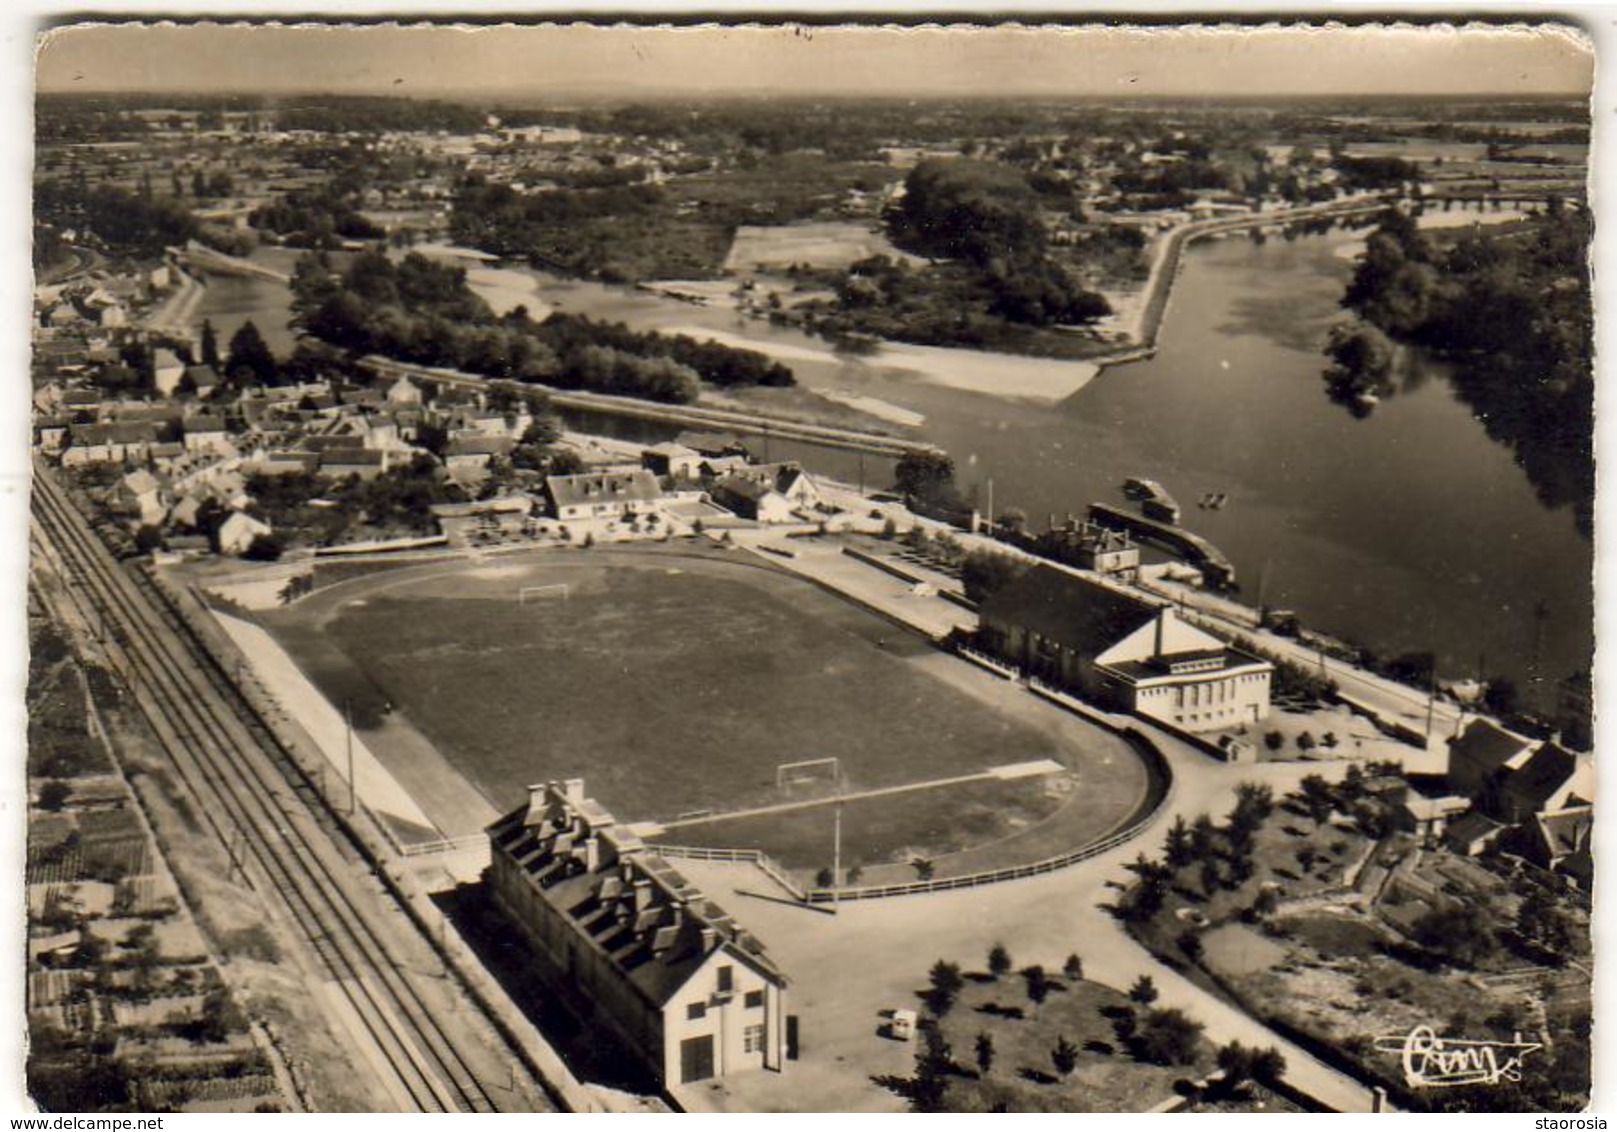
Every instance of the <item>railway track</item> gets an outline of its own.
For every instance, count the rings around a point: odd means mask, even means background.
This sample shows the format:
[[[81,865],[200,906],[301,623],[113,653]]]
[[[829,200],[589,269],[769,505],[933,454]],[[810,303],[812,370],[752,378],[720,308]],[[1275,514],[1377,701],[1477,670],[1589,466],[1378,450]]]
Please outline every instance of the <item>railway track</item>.
[[[312,798],[299,770],[147,576],[120,567],[47,469],[36,463],[30,536],[32,554],[46,554],[62,571],[65,596],[96,631],[110,663],[120,672],[206,820],[254,888],[265,895],[308,945],[319,972],[351,1010],[359,1037],[370,1045],[367,1061],[389,1077],[384,1083],[401,1108],[424,1111],[497,1111],[493,1096],[424,998],[396,940],[404,920],[385,922],[381,901],[363,887],[329,835],[317,826]]]

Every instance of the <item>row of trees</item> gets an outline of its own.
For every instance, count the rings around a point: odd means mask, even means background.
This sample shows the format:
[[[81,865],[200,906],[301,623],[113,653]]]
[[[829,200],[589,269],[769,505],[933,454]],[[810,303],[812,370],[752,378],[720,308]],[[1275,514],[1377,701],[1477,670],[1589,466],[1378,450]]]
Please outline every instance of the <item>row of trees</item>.
[[[339,277],[320,257],[306,256],[299,260],[292,283],[295,315],[303,328],[324,341],[358,353],[376,353],[420,364],[464,370],[521,382],[541,382],[676,403],[695,401],[703,380],[719,385],[790,385],[795,380],[790,370],[759,353],[686,337],[644,332],[559,312],[538,323],[521,306],[499,318],[467,285],[464,269],[438,264],[414,252],[396,262],[378,253],[363,253],[355,257]]]

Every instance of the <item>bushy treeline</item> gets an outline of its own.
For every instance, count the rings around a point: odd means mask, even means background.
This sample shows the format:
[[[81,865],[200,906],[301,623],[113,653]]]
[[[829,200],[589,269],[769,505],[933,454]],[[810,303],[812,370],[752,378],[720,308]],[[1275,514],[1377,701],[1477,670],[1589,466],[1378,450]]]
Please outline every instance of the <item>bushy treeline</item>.
[[[199,224],[187,206],[171,198],[150,198],[107,185],[90,186],[71,181],[40,184],[35,193],[35,220],[60,228],[91,232],[114,254],[145,258],[161,255],[166,246],[184,243],[200,234]]]
[[[1342,301],[1369,323],[1397,339],[1418,343],[1454,360],[1453,385],[1493,438],[1510,446],[1543,500],[1550,505],[1573,504],[1583,530],[1593,521],[1593,312],[1587,256],[1592,231],[1587,213],[1554,205],[1544,220],[1501,235],[1474,233],[1445,248],[1435,245],[1407,215],[1390,212],[1373,234]]]
[[[589,220],[635,216],[652,210],[662,202],[664,194],[661,187],[639,183],[614,184],[598,188],[568,189],[522,195],[506,185],[489,184],[473,178],[464,185],[455,200],[450,232],[454,241],[499,255],[567,260],[567,227]]]
[[[759,353],[690,338],[632,331],[627,327],[560,312],[537,322],[521,307],[500,318],[466,286],[465,271],[411,253],[397,263],[376,252],[357,255],[340,277],[313,255],[300,260],[293,282],[298,318],[306,331],[330,343],[360,353],[374,353],[425,365],[463,370],[493,377],[680,403],[696,400],[703,379],[717,385],[790,385],[794,380],[790,370]]]

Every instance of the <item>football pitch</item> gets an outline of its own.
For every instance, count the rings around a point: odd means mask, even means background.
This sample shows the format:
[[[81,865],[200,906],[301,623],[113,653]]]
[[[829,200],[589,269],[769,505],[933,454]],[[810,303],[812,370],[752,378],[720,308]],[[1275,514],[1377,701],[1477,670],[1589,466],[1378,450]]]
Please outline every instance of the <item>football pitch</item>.
[[[328,699],[349,704],[360,729],[386,711],[399,712],[500,810],[517,804],[529,783],[576,776],[622,822],[665,821],[704,810],[718,815],[802,796],[802,783],[783,793],[777,778],[780,764],[837,757],[848,793],[974,774],[1006,764],[1053,758],[1067,768],[1053,776],[1090,778],[1084,752],[1067,749],[1047,731],[948,686],[917,661],[936,652],[930,643],[800,579],[723,554],[668,554],[647,550],[548,553],[514,562],[373,574],[323,591],[263,620]],[[961,822],[951,824],[947,791],[898,795],[883,809],[893,815],[924,806],[926,820],[909,817],[890,829],[854,821],[852,852],[873,864],[893,851],[953,851],[970,842],[999,838],[1068,804],[1072,791],[1020,789],[1002,817],[962,800]],[[1144,769],[1107,751],[1108,794],[1129,795]],[[754,841],[769,850],[771,837],[751,822]],[[787,821],[780,828],[788,843],[803,836]]]

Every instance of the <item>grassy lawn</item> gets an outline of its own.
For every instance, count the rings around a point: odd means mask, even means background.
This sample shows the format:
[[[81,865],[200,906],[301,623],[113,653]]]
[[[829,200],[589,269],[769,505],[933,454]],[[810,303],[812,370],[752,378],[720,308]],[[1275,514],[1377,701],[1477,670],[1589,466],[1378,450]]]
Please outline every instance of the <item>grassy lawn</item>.
[[[1086,980],[1068,981],[1056,974],[1050,995],[1040,1004],[1030,1001],[1023,978],[1011,973],[995,981],[967,980],[957,1002],[940,1023],[956,1064],[975,1074],[974,1051],[978,1033],[987,1034],[994,1047],[993,1063],[987,1075],[950,1077],[944,1106],[950,1111],[987,1112],[1001,1106],[1009,1112],[1141,1112],[1172,1096],[1178,1080],[1201,1077],[1212,1068],[1212,1049],[1203,1040],[1195,1066],[1166,1067],[1135,1060],[1116,1037],[1112,1015],[1131,1005],[1123,993]],[[1063,1036],[1079,1050],[1076,1069],[1064,1078],[1053,1068],[1051,1052]],[[1007,1017],[1019,1009],[1024,1017]]]
[[[468,569],[445,576],[359,582],[263,619],[333,703],[349,703],[361,729],[390,705],[402,712],[497,805],[514,804],[526,783],[582,774],[590,792],[623,820],[665,819],[699,809],[725,810],[778,802],[775,769],[782,762],[839,755],[850,791],[950,776],[1051,755],[1051,742],[1042,733],[953,693],[906,658],[930,653],[927,644],[813,587],[772,572],[653,556],[631,568],[572,555],[551,562]],[[517,605],[517,586],[570,582],[571,598]]]
[[[903,863],[918,855],[929,859],[994,840],[1041,819],[1065,801],[1071,786],[1065,775],[1008,781],[988,780],[857,800],[843,805],[843,868],[860,867],[867,875],[873,865],[888,862]],[[659,841],[712,847],[763,849],[789,868],[813,872],[831,865],[834,807],[829,805],[778,813],[695,824],[670,830]],[[898,877],[866,875],[863,883],[916,879],[913,869]],[[936,875],[948,875],[941,867]]]

